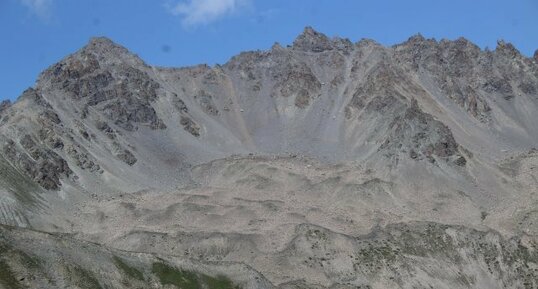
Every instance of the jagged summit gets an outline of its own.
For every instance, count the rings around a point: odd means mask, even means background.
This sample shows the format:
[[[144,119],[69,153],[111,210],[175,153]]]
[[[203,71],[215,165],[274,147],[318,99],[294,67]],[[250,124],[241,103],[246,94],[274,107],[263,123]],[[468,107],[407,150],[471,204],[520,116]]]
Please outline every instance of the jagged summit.
[[[421,33],[417,33],[409,37],[405,43],[419,43],[427,41],[435,41],[435,39],[426,39]]]
[[[461,36],[453,40],[444,38],[440,40],[433,38],[425,38],[422,34],[418,33],[408,38],[404,43],[397,44],[392,47],[412,46],[421,46],[427,49],[433,49],[439,47],[456,47],[462,51],[467,48],[480,50],[480,48],[465,37]]]
[[[473,50],[483,52],[481,48],[468,39],[464,37],[459,37],[453,40],[443,38],[439,41],[434,38],[426,38],[419,33],[417,33],[409,38],[405,41],[401,43],[393,45],[394,48],[399,49],[403,47],[411,47],[427,49],[442,49],[446,47],[456,47],[460,51],[464,53],[466,49]],[[521,57],[522,55],[516,47],[512,44],[503,40],[498,40],[495,52],[499,53],[503,53],[507,56],[512,57]]]
[[[99,37],[92,37],[88,42],[80,51],[86,51],[90,52],[106,54],[111,53],[129,53],[129,51],[124,47],[116,43],[108,37],[101,36]]]
[[[511,57],[520,57],[522,56],[518,49],[512,44],[503,40],[499,40],[497,41],[497,45],[495,51],[495,52],[500,53],[506,54],[510,56]]]
[[[119,74],[127,68],[140,67],[146,67],[146,64],[137,55],[106,37],[95,37],[90,39],[87,44],[72,54],[69,55],[57,63],[51,66],[41,73],[37,82],[37,87],[53,87],[65,81],[64,86],[68,82],[80,82],[83,77],[99,71],[115,74]],[[101,79],[106,75],[100,75]]]
[[[334,49],[344,49],[348,48],[353,45],[348,39],[336,38],[331,39],[324,34],[319,32],[315,30],[311,27],[307,25],[303,31],[294,41],[292,46],[294,50],[295,49],[310,52],[321,52]]]
[[[285,48],[279,43],[279,42],[275,42],[271,47],[271,50],[281,50]]]
[[[119,45],[109,38],[105,36],[94,36],[96,37],[91,37],[86,46],[104,46],[115,47],[119,46]]]
[[[132,65],[143,64],[143,61],[136,55],[123,46],[106,37],[94,37],[89,40],[89,42],[75,53],[67,58],[80,58],[80,60],[84,60],[88,58],[93,56],[99,61],[107,64],[111,64],[113,63],[117,64],[123,62],[128,62]]]
[[[294,48],[300,50],[316,52],[321,52],[327,50],[331,50],[333,47],[330,39],[325,35],[316,31],[311,27],[306,27],[302,33],[294,40],[293,45]]]

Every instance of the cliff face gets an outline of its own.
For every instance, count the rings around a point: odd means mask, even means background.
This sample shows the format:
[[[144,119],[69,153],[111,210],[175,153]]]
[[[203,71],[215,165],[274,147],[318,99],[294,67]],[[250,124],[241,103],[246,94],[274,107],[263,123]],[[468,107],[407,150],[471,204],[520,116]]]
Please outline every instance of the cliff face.
[[[538,143],[538,57],[523,57],[513,45],[500,41],[495,51],[485,51],[465,39],[435,41],[418,35],[392,47],[384,47],[369,39],[353,43],[346,39],[328,37],[308,27],[288,48],[276,44],[268,51],[242,52],[223,65],[172,68],[152,67],[127,50],[105,38],[94,38],[85,47],[42,72],[34,88],[27,89],[15,103],[0,104],[0,223],[48,231],[72,233],[78,237],[126,250],[176,255],[197,251],[183,257],[190,259],[246,263],[278,286],[369,286],[373,288],[417,286],[442,288],[457,283],[458,288],[534,288],[536,237],[538,233],[536,147]],[[440,258],[455,271],[446,275],[418,264],[416,258]],[[438,233],[439,240],[425,240],[420,230],[427,223]],[[421,252],[413,243],[422,240],[432,246],[432,252]],[[312,243],[317,231],[326,233],[322,241],[335,247]],[[482,268],[466,277],[460,277],[467,266]],[[150,241],[154,231],[167,235],[160,241]],[[376,230],[384,233],[381,241],[367,234]],[[273,234],[279,235],[272,245],[262,239]],[[377,241],[374,247],[364,247],[363,240]],[[396,242],[399,235],[409,233],[409,240]],[[372,262],[381,269],[363,267]],[[299,258],[306,268],[297,269]],[[377,242],[390,242],[382,249]],[[495,248],[485,253],[483,246]]]

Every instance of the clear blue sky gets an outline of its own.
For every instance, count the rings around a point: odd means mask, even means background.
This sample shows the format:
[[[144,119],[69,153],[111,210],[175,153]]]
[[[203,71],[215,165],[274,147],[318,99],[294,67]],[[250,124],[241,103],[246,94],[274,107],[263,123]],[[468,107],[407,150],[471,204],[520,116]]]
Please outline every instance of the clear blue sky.
[[[330,36],[341,36],[356,41],[362,38],[371,38],[385,45],[398,43],[419,32],[426,37],[454,39],[462,35],[482,47],[488,46],[493,49],[498,39],[503,39],[514,44],[524,55],[531,56],[538,47],[538,0],[385,0],[371,1],[347,0],[106,0],[0,0],[0,99],[16,99],[25,88],[33,85],[39,72],[85,44],[91,36],[106,36],[141,56],[149,64],[165,66],[182,66],[203,63],[213,64],[225,62],[232,56],[244,50],[267,49],[275,42],[288,45],[307,25]]]

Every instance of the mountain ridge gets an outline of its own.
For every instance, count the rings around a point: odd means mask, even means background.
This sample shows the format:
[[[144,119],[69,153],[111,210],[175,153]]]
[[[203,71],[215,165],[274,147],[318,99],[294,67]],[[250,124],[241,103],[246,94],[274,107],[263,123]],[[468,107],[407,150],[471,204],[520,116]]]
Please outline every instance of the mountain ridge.
[[[371,40],[352,41],[327,36],[308,27],[288,46],[240,53],[222,65],[173,68],[151,66],[123,47],[104,37],[92,38],[87,45],[40,73],[36,86],[27,90],[13,103],[0,105],[0,223],[58,234],[69,234],[75,240],[90,241],[113,249],[176,256],[196,261],[244,263],[265,277],[269,288],[370,286],[365,288],[451,287],[457,279],[458,288],[500,288],[502,283],[511,288],[534,288],[535,254],[538,232],[537,154],[538,132],[538,60],[522,55],[513,45],[500,41],[494,51],[483,50],[464,38],[436,41],[416,34],[401,44],[386,47]],[[416,258],[442,259],[443,265],[432,271],[415,262]],[[373,238],[385,244],[369,251],[364,242]],[[498,232],[494,240],[484,241],[481,232]],[[435,231],[434,238],[424,240],[424,229]],[[423,255],[414,243],[433,249]],[[151,279],[147,260],[139,264]],[[449,275],[440,274],[443,266],[452,266]],[[83,267],[95,273],[101,270],[85,263]],[[382,267],[378,273],[368,269],[369,265]],[[257,288],[240,275],[247,288]],[[404,243],[395,241],[399,235],[407,236]],[[383,238],[372,237],[371,232],[382,232]],[[510,273],[503,276],[501,267],[510,268]],[[110,267],[111,256],[102,254]],[[107,283],[104,274],[97,282]],[[53,275],[61,280],[69,275]],[[475,255],[460,254],[472,250]]]

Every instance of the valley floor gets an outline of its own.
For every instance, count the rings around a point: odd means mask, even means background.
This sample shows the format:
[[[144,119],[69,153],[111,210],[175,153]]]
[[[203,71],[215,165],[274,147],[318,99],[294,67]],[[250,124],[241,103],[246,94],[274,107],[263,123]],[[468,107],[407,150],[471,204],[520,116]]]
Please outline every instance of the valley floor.
[[[6,288],[116,288],[168,288],[174,284],[180,288],[377,288],[538,288],[538,239],[534,236],[516,232],[501,234],[492,228],[496,222],[488,223],[488,218],[503,218],[504,210],[485,210],[475,205],[469,197],[459,193],[430,196],[438,202],[427,202],[428,194],[424,193],[414,198],[397,179],[391,179],[357,165],[324,165],[308,159],[249,157],[217,160],[192,169],[193,184],[170,191],[145,190],[133,193],[105,194],[77,200],[61,212],[52,208],[53,214],[39,215],[41,228],[55,233],[42,233],[31,230],[2,226],[2,250],[0,284]]]

